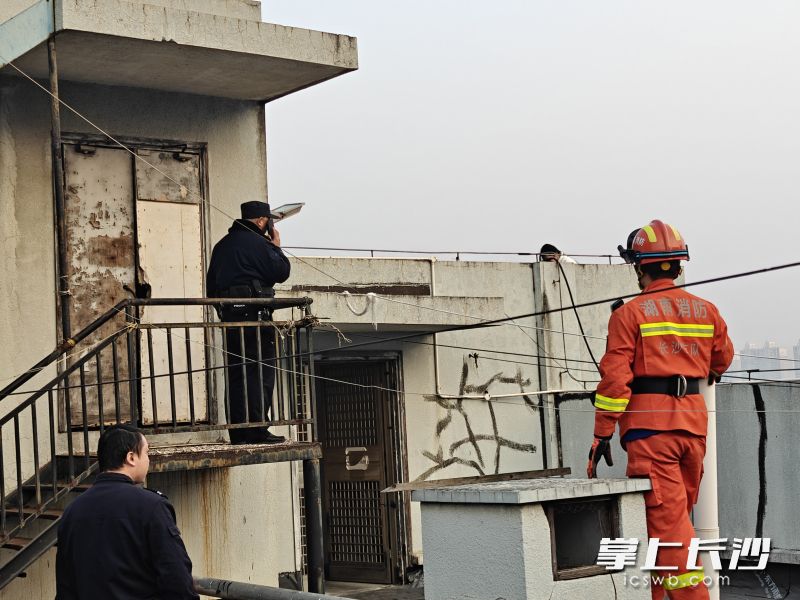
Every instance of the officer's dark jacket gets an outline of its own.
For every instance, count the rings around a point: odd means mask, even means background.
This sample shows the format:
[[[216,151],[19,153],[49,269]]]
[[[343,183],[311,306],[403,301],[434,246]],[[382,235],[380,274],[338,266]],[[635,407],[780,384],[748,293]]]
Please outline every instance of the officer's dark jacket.
[[[225,297],[224,292],[233,286],[251,285],[254,280],[259,281],[263,287],[271,287],[288,279],[290,272],[290,262],[281,250],[268,241],[255,224],[246,220],[236,219],[226,235],[213,248],[207,276],[207,297]]]
[[[59,524],[56,566],[57,593],[56,600],[92,600],[96,599],[131,600],[199,600],[193,588],[190,561],[176,525],[174,509],[164,496],[140,487],[125,475],[117,473],[101,473],[92,487],[68,505]]]

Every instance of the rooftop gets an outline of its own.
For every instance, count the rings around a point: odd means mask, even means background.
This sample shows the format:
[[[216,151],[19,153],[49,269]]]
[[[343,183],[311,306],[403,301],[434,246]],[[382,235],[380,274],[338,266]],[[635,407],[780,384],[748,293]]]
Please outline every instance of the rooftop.
[[[60,79],[76,82],[135,87],[256,101],[270,101],[358,68],[356,38],[349,36],[260,22],[251,9],[243,11],[236,4],[224,14],[213,14],[185,8],[188,3],[174,0],[40,0],[29,8],[0,24],[0,74],[17,74],[6,63],[10,61],[33,77],[46,78],[48,73],[46,40],[55,31]],[[207,0],[202,5],[216,6]]]

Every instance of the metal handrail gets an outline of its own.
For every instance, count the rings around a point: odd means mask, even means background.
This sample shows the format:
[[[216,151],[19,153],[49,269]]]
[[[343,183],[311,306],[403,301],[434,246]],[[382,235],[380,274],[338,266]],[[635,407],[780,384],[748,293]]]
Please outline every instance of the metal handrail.
[[[144,306],[207,305],[211,306],[223,303],[231,303],[263,306],[275,310],[294,307],[307,309],[313,302],[312,298],[305,297],[301,298],[235,298],[231,299],[207,298],[200,298],[188,299],[183,298],[145,299],[127,299],[119,302],[77,333],[61,341],[54,350],[40,360],[6,386],[0,390],[0,402],[19,389],[22,385],[37,375],[41,370],[55,362],[59,358],[73,349],[81,342],[108,322],[119,315],[124,314],[127,308],[135,306],[140,307]]]
[[[69,338],[62,340],[53,351],[39,361],[0,391],[0,402],[17,390],[25,383],[34,377],[43,369],[51,364],[105,324],[120,313],[127,307],[130,300],[125,300],[120,302],[79,332]]]
[[[214,423],[210,392],[203,401],[207,412],[200,418],[193,380],[196,373],[205,372],[206,391],[211,390],[211,370],[220,368],[224,371],[254,361],[245,357],[237,363],[226,358],[223,367],[213,367],[209,343],[201,341],[203,364],[194,370],[191,359],[196,350],[190,346],[190,328],[237,330],[242,337],[246,328],[255,327],[258,337],[274,322],[216,323],[145,323],[139,338],[139,324],[132,307],[212,305],[220,303],[220,299],[133,299],[120,302],[47,356],[0,392],[0,402],[13,394],[25,396],[19,403],[8,405],[0,419],[0,543],[4,543],[29,523],[68,494],[96,469],[96,460],[90,453],[90,433],[112,423],[132,422],[140,424],[153,433],[228,429],[277,425],[296,425],[302,428],[313,427],[314,421],[310,390],[303,375],[303,363],[298,361],[297,347],[303,331],[310,350],[313,319],[308,313],[309,299],[228,299],[224,301],[279,309],[293,307],[304,308],[303,319],[281,323],[292,330],[285,342],[286,352],[279,352],[273,364],[284,376],[277,378],[277,402],[265,396],[263,386],[258,386],[261,399],[260,416],[248,412],[243,424]],[[75,346],[120,314],[126,318],[128,324],[81,353]],[[65,356],[72,349],[56,375],[40,387],[29,392],[17,392],[19,387],[48,365]],[[155,374],[152,330],[158,326],[165,331],[166,348],[160,348],[164,373]],[[167,415],[157,415],[156,380],[160,377],[169,377],[169,405],[162,399]],[[138,409],[145,396],[140,383],[149,381],[152,404],[151,422],[144,424]],[[173,360],[184,345],[186,371],[181,371]],[[172,348],[173,330],[185,332],[185,343]],[[4,460],[4,439],[14,449]],[[149,376],[144,373],[145,353],[149,358]],[[62,450],[57,442],[60,434],[66,446]],[[97,411],[90,419],[87,408]],[[184,394],[177,396],[178,382]]]

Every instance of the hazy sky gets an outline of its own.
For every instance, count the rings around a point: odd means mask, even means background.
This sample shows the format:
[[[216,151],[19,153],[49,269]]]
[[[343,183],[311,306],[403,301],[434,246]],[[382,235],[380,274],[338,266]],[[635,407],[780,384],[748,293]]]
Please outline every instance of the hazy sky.
[[[631,229],[657,217],[674,224],[687,238],[692,258],[686,273],[690,280],[800,260],[797,201],[800,184],[800,4],[795,1],[596,1],[438,0],[393,2],[370,0],[264,0],[264,21],[354,35],[358,38],[360,70],[267,105],[269,186],[272,204],[307,201],[306,210],[281,228],[285,245],[498,251],[536,251],[545,240],[573,253],[613,253]],[[800,338],[796,304],[800,269],[694,289],[718,304],[729,323],[738,349],[747,341],[775,340],[789,347]]]

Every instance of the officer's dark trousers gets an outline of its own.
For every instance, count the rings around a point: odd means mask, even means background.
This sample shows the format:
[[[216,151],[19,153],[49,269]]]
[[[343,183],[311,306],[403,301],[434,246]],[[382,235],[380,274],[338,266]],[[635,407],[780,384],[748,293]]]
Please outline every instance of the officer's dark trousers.
[[[255,327],[232,327],[226,329],[227,354],[226,358],[227,370],[227,389],[230,405],[228,420],[230,424],[261,422],[269,419],[275,378],[275,358],[274,329],[270,327],[260,327],[261,352],[259,365],[258,334]],[[257,443],[263,440],[268,430],[266,427],[229,429],[230,440],[232,444]],[[242,347],[242,330],[244,339],[244,347]]]

